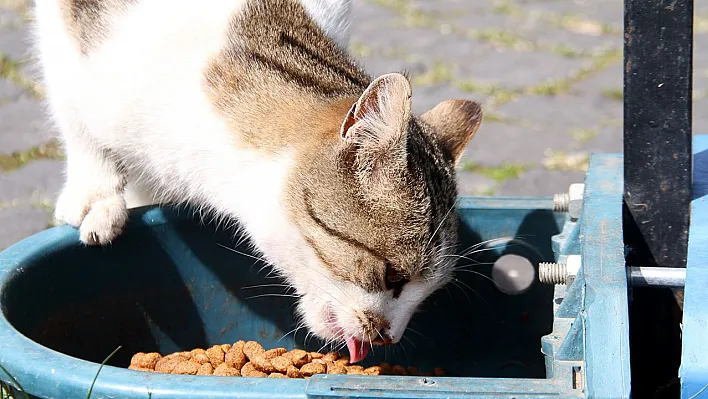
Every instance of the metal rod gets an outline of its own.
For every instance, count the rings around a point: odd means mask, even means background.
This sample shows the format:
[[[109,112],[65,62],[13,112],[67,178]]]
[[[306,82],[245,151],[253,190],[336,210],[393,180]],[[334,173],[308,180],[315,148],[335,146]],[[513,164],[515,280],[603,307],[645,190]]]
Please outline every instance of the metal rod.
[[[634,267],[627,267],[628,279],[632,286],[656,287],[671,288],[683,288],[685,284],[686,274],[686,268],[656,267]]]

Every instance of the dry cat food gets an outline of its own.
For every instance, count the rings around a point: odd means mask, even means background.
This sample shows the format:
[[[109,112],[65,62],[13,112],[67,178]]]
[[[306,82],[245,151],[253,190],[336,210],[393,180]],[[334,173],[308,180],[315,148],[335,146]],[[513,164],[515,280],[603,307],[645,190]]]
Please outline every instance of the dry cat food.
[[[173,374],[284,378],[308,378],[315,374],[399,375],[420,376],[445,376],[445,371],[441,368],[435,368],[432,373],[421,373],[416,367],[406,367],[385,363],[367,368],[349,363],[349,358],[333,351],[325,354],[317,352],[309,352],[299,349],[288,351],[284,348],[265,350],[258,342],[241,340],[233,344],[215,345],[207,349],[196,349],[189,351],[172,353],[163,357],[158,353],[137,353],[132,357],[129,369],[143,371]]]

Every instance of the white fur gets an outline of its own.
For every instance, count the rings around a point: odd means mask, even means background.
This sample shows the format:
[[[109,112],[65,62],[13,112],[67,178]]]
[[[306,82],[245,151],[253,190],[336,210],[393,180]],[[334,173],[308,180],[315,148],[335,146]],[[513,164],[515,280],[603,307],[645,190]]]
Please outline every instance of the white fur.
[[[66,147],[68,160],[66,184],[57,202],[56,219],[80,228],[81,240],[88,244],[108,243],[119,234],[127,215],[126,196],[131,206],[162,202],[188,202],[209,210],[226,219],[237,219],[258,250],[303,296],[300,305],[307,326],[322,338],[335,338],[323,312],[333,309],[347,334],[361,335],[361,328],[353,314],[368,309],[387,315],[392,326],[391,334],[398,342],[416,306],[439,284],[409,284],[396,301],[390,293],[368,294],[358,287],[335,279],[321,263],[295,227],[288,222],[281,199],[284,182],[292,166],[294,154],[288,151],[271,157],[241,147],[222,119],[213,110],[202,88],[203,70],[208,60],[224,46],[226,28],[232,14],[244,5],[245,0],[213,0],[196,3],[190,0],[142,0],[121,14],[112,16],[110,37],[86,57],[81,55],[63,23],[56,0],[36,1],[36,45],[45,83],[49,111]],[[302,0],[307,10],[329,35],[342,45],[346,45],[350,0]],[[130,191],[125,193],[126,177]]]
[[[347,48],[349,43],[349,29],[352,0],[300,0],[313,19],[319,23],[324,32],[343,48]]]

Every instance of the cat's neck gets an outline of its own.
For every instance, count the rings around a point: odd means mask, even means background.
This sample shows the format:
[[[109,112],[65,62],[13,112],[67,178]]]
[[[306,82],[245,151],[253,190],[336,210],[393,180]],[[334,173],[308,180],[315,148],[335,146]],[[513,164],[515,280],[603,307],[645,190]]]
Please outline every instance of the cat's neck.
[[[353,59],[329,37],[323,31],[310,17],[303,6],[295,0],[256,0],[248,3],[244,11],[235,15],[228,31],[228,44],[220,54],[213,59],[206,72],[206,87],[217,110],[225,117],[240,144],[269,152],[288,147],[307,147],[318,139],[335,138],[348,110],[371,82],[371,78],[357,66]]]

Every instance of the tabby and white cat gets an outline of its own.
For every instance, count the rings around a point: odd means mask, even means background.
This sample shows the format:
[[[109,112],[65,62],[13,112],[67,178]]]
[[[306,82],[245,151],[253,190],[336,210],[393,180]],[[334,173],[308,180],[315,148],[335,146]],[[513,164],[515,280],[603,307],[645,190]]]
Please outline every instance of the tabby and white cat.
[[[47,95],[47,106],[67,152],[67,180],[57,203],[55,219],[79,228],[82,242],[89,245],[108,244],[120,234],[126,219],[126,185],[143,193],[148,202],[187,203],[239,222],[257,250],[297,290],[302,321],[318,337],[349,348],[352,363],[362,360],[373,344],[398,343],[419,303],[451,279],[457,230],[455,163],[481,123],[482,113],[478,103],[464,100],[447,100],[418,117],[411,113],[412,88],[406,75],[394,73],[372,78],[346,52],[351,0],[43,0],[36,2],[34,37]]]

